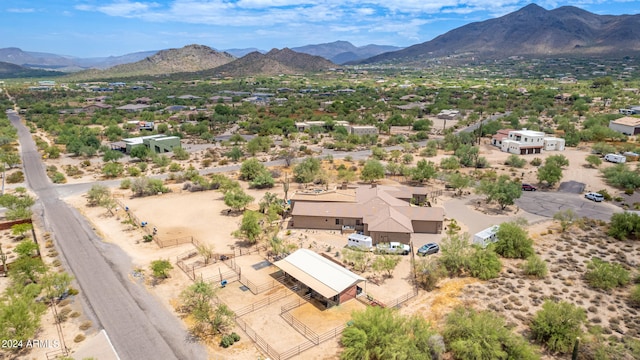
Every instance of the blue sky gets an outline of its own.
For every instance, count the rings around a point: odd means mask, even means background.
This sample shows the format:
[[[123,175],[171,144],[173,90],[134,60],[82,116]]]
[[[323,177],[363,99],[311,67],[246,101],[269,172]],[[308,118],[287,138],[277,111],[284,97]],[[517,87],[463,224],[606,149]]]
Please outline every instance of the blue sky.
[[[245,48],[271,49],[346,40],[357,46],[370,44],[408,46],[427,41],[450,30],[471,22],[481,21],[501,16],[525,6],[531,2],[512,0],[370,0],[360,1],[338,0],[63,0],[0,0],[0,48],[17,47],[27,51],[36,51],[83,57],[119,55],[140,51],[177,48],[190,44],[202,44],[218,49]],[[567,5],[573,5],[597,14],[640,14],[640,1],[610,0],[579,0],[572,2],[546,0],[537,4],[548,10]]]

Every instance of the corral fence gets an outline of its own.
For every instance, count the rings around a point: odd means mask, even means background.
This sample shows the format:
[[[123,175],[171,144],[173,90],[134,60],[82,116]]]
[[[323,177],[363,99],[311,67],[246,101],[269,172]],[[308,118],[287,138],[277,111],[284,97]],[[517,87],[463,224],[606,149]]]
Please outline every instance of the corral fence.
[[[319,344],[319,338],[318,334],[308,327],[303,323],[297,319],[289,312],[285,312],[280,315],[284,320],[306,338],[316,345]]]
[[[274,359],[283,360],[289,358],[282,358],[280,354],[263,339],[259,334],[249,327],[245,321],[238,317],[236,317],[236,323],[262,350]]]
[[[418,289],[414,288],[409,292],[391,301],[386,304],[387,307],[391,307],[400,308],[401,305],[409,300],[414,297],[418,295]]]
[[[284,289],[281,291],[279,291],[272,295],[259,301],[255,302],[244,307],[234,311],[237,317],[243,316],[254,311],[271,304],[277,301],[293,294],[293,292]]]
[[[296,298],[295,300],[286,304],[282,306],[281,307],[281,311],[280,313],[281,315],[291,310],[301,306],[309,302],[311,294],[304,295],[306,296]]]
[[[379,306],[384,308],[391,307],[400,308],[401,305],[409,300],[414,297],[418,295],[418,291],[415,287],[409,292],[404,294],[397,298],[385,303],[372,297],[371,295],[367,294],[364,296],[358,296],[356,299],[361,302],[368,306]]]

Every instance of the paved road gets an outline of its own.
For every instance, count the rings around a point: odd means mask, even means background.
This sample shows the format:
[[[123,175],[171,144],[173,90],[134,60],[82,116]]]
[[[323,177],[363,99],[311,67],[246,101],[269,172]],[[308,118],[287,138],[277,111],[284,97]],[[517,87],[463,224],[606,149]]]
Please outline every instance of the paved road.
[[[585,199],[583,195],[570,193],[534,191],[536,192],[523,192],[522,197],[515,202],[521,209],[530,213],[546,217],[552,217],[556,212],[571,208],[574,210],[579,217],[584,217],[608,221],[610,220],[612,214],[618,212],[624,212],[620,207],[606,203],[598,203]]]
[[[190,340],[181,322],[167,310],[140,284],[130,281],[127,275],[131,270],[130,258],[119,248],[102,242],[82,216],[59,199],[59,195],[46,176],[39,154],[28,130],[20,121],[19,116],[13,112],[7,112],[11,123],[17,128],[22,151],[23,167],[29,185],[39,199],[38,207],[45,222],[45,226],[54,234],[59,250],[78,283],[87,305],[99,323],[98,325],[106,330],[117,352],[121,359],[207,359],[206,350],[198,344]]]

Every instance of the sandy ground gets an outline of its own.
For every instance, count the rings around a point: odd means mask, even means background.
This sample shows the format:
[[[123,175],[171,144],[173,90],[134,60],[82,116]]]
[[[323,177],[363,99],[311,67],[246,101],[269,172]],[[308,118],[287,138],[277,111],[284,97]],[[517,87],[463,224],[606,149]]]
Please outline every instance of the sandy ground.
[[[238,228],[242,216],[232,214],[227,216],[221,193],[214,191],[194,193],[183,192],[180,185],[174,185],[172,193],[152,197],[131,199],[126,191],[121,199],[137,217],[158,228],[158,235],[164,239],[186,236],[192,236],[202,243],[211,245],[216,252],[225,253],[242,245],[230,234]],[[122,208],[114,215],[108,214],[104,209],[87,207],[83,195],[65,199],[88,217],[105,240],[121,246],[131,256],[134,266],[148,273],[149,262],[158,259],[168,259],[175,264],[176,256],[194,250],[190,244],[160,249],[153,243],[142,243],[143,232],[124,223],[128,216]],[[468,295],[470,290],[490,283],[468,278],[444,280],[440,285],[440,292],[422,293],[401,310],[406,313],[418,312],[437,324],[453,305],[458,303],[479,305],[480,301]],[[290,301],[297,295],[289,295],[268,306],[241,317],[247,324],[281,351],[304,342],[305,338],[289,326],[279,314],[280,306]],[[335,231],[293,229],[289,232],[284,229],[279,233],[282,238],[300,247],[308,248],[341,258],[340,252],[345,244],[344,236]],[[408,256],[403,258],[390,279],[368,273],[362,274],[373,279],[366,284],[366,291],[381,302],[388,302],[411,291],[408,281],[410,274],[410,260]],[[446,216],[456,218],[463,231],[471,231],[491,219],[500,222],[521,216],[514,207],[508,207],[506,211],[491,213],[473,206],[470,194],[458,199],[447,191],[438,201],[438,205],[460,202],[469,214],[460,219],[454,213]],[[564,172],[563,181],[574,180],[584,182],[589,190],[606,188],[597,170],[584,167],[587,149],[569,149],[560,153],[568,158],[571,165]],[[279,286],[257,295],[242,289],[241,283],[233,282],[219,292],[219,297],[233,309],[237,310],[286,290]],[[167,280],[156,286],[149,285],[149,289],[172,311],[180,292],[192,282],[179,268],[175,267]],[[513,170],[501,164],[510,155],[484,143],[480,155],[487,157],[497,172],[522,177],[524,182],[537,184],[535,168],[528,164],[524,169]],[[215,343],[210,346],[212,356],[226,357],[232,354],[234,359],[255,359],[260,353],[246,335],[236,328],[242,337],[241,342],[228,349],[221,349]],[[248,279],[258,285],[273,281],[275,269],[271,267],[251,272],[251,266],[263,260],[260,254],[236,258],[238,264]],[[299,358],[312,359],[334,359],[339,349],[338,339],[332,339],[307,351]],[[312,305],[296,309],[300,321],[316,324],[320,318],[314,317]],[[218,275],[230,269],[219,263],[201,270],[202,277]],[[439,241],[443,235],[419,234],[414,237],[415,246],[432,241]],[[532,233],[540,233],[550,226],[550,222],[532,224]],[[246,191],[255,198],[254,207],[265,192],[250,189]],[[350,308],[345,306],[336,318],[338,323],[343,322]],[[510,274],[517,265],[506,262],[504,274]],[[429,160],[439,163],[440,159],[451,155],[440,152],[438,156]],[[529,161],[535,157],[544,158],[555,153],[526,156]],[[270,191],[282,195],[282,189],[278,186]],[[537,235],[536,245],[542,245],[542,236]],[[316,332],[323,332],[328,323],[320,326]],[[288,336],[275,336],[284,333]]]

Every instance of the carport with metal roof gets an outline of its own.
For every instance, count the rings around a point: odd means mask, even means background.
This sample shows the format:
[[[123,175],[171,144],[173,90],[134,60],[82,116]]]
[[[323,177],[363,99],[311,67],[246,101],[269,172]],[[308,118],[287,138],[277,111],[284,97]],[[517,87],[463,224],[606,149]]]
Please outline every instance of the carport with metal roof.
[[[364,282],[366,286],[366,279],[352,272],[340,265],[308,249],[300,249],[285,258],[273,264],[279,268],[289,277],[297,280],[311,297],[317,299],[327,307],[337,305],[355,297],[364,292],[363,289],[358,285]]]

